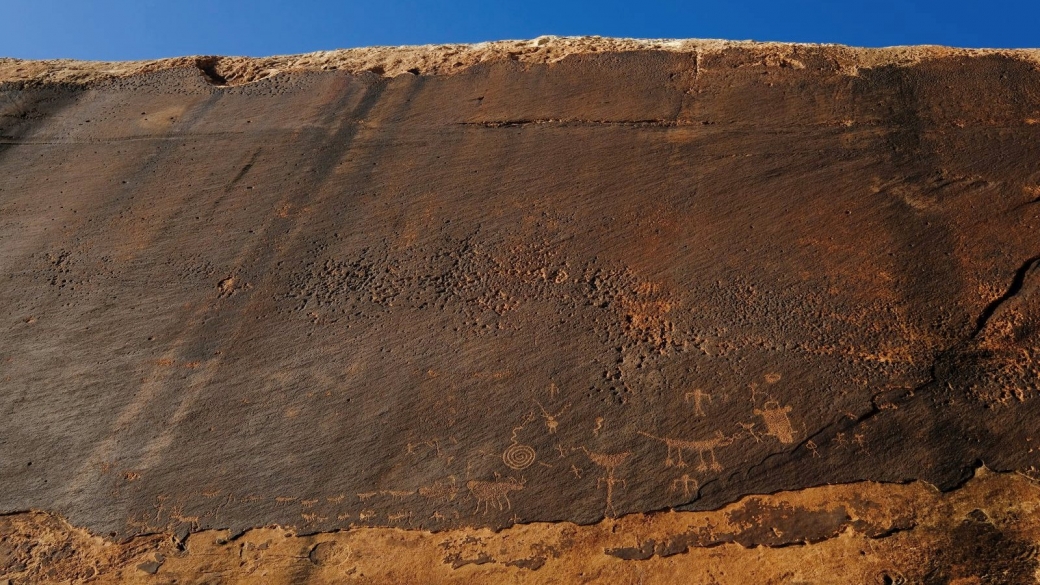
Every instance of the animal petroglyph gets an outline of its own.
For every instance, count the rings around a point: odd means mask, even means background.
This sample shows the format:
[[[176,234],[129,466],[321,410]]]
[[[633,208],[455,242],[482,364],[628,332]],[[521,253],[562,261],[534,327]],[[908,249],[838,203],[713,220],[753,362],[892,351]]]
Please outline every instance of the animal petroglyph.
[[[715,449],[730,445],[735,441],[737,437],[725,437],[721,431],[717,431],[713,438],[701,440],[690,440],[660,437],[640,431],[639,434],[665,443],[667,450],[665,465],[667,467],[675,466],[681,468],[686,466],[682,454],[686,450],[697,451],[699,463],[696,469],[701,472],[710,469],[714,471],[720,471],[724,468],[716,460]],[[705,459],[705,453],[709,454],[710,464]]]
[[[613,498],[615,486],[620,484],[623,488],[627,488],[626,480],[622,479],[616,479],[615,474],[616,468],[626,461],[631,454],[630,452],[625,452],[609,454],[597,453],[588,451],[584,446],[580,448],[594,464],[605,469],[607,475],[597,478],[597,487],[606,486],[605,514],[611,517],[616,517],[617,513],[613,502]]]
[[[762,410],[754,409],[753,413],[763,418],[767,429],[766,436],[772,436],[778,439],[782,444],[791,444],[795,442],[795,434],[788,415],[792,408],[788,406],[781,407],[776,400],[769,400],[764,404]]]
[[[549,434],[555,434],[559,426],[558,418],[572,405],[569,404],[565,405],[560,411],[555,414],[550,414],[539,401],[535,401],[542,412],[546,427]]]
[[[430,485],[421,487],[417,490],[419,495],[425,498],[433,500],[448,501],[454,500],[458,492],[457,482],[455,476],[450,476],[446,482],[437,481]]]
[[[703,409],[704,401],[712,402],[711,396],[698,388],[690,392],[687,392],[684,396],[684,402],[689,403],[692,397],[694,408],[694,412],[695,416],[704,416],[705,414]]]
[[[398,501],[415,494],[416,492],[412,491],[398,490],[381,490],[378,494],[391,497],[393,500]]]
[[[475,513],[479,512],[482,504],[486,515],[490,506],[494,505],[498,510],[511,509],[511,503],[507,494],[513,491],[520,491],[525,487],[526,479],[518,479],[511,477],[505,481],[490,481],[474,480],[468,481],[466,485],[477,502]]]

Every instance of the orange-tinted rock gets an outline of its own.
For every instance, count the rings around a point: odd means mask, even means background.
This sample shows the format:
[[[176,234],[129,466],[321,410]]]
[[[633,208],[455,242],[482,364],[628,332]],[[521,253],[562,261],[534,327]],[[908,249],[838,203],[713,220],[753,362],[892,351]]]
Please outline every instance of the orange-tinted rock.
[[[845,482],[927,482],[944,490],[957,488],[979,468],[1030,473],[1036,470],[1040,229],[1040,77],[1034,52],[915,49],[865,50],[820,46],[552,40],[462,48],[389,49],[263,60],[199,58],[124,65],[0,62],[0,366],[5,424],[0,431],[0,509],[52,511],[91,531],[123,538],[165,531],[181,541],[194,531],[230,529],[232,535],[275,524],[309,535],[355,526],[454,531],[535,522],[595,523],[624,514],[720,508],[748,496]],[[907,526],[862,526],[848,506],[809,510],[796,506],[766,513],[767,523],[733,532],[701,529],[610,544],[611,558],[656,558],[731,542],[748,547],[830,539],[849,529],[874,539]],[[302,557],[321,568],[341,550],[316,540]],[[451,565],[484,566],[497,556],[459,553]],[[170,558],[133,561],[162,575]],[[534,554],[510,565],[532,570],[548,561]],[[989,527],[963,528],[982,539]]]

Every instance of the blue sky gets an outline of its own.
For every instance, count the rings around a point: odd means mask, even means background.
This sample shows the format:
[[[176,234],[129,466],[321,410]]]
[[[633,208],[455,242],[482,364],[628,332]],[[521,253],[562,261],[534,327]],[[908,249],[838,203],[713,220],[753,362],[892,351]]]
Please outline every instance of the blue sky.
[[[714,0],[710,2],[650,0],[546,1],[445,0],[293,1],[249,0],[0,0],[0,56],[25,58],[136,59],[195,54],[248,55],[256,56],[375,45],[419,44],[531,38],[544,34],[613,36],[647,38],[715,38],[838,43],[863,46],[934,44],[970,47],[1040,47],[1040,0],[993,0],[986,2],[919,0],[838,0],[830,2],[799,0]]]

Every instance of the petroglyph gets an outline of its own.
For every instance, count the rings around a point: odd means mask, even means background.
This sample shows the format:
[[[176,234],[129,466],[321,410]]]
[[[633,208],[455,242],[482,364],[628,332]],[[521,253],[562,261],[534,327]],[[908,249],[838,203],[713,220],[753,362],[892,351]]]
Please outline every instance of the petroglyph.
[[[754,431],[755,423],[739,423],[738,421],[737,425],[743,429],[742,433],[746,433],[750,437],[757,443],[761,443],[761,436]]]
[[[559,426],[558,418],[567,411],[571,404],[569,403],[563,407],[560,411],[555,414],[550,414],[539,401],[535,401],[542,412],[546,427],[549,434],[555,434]]]
[[[788,414],[793,409],[789,406],[781,407],[776,400],[771,399],[764,404],[762,410],[755,408],[752,412],[756,415],[761,416],[765,423],[767,430],[764,436],[772,436],[778,439],[782,444],[791,444],[795,442],[795,433],[792,427]]]
[[[514,443],[505,450],[502,455],[503,462],[509,467],[515,470],[522,470],[528,467],[534,463],[536,459],[536,453],[531,446]]]
[[[818,446],[814,441],[810,440],[805,444],[805,448],[810,451],[813,458],[819,457]]]
[[[720,431],[716,431],[714,438],[701,440],[690,440],[660,437],[640,431],[639,434],[665,443],[667,450],[665,465],[667,467],[675,466],[683,469],[686,465],[683,458],[683,452],[686,450],[697,451],[699,462],[696,469],[700,471],[712,470],[718,472],[724,468],[716,460],[715,449],[730,445],[735,441],[737,437],[727,437]],[[711,461],[709,465],[704,456],[707,452]]]
[[[477,502],[474,513],[479,512],[483,503],[485,515],[488,511],[490,506],[495,506],[499,511],[512,508],[508,495],[511,491],[519,491],[525,488],[526,478],[518,479],[511,477],[505,481],[495,481],[469,480],[466,485]]]
[[[607,475],[597,478],[597,487],[606,486],[605,513],[612,518],[617,516],[613,498],[615,486],[620,484],[622,488],[627,488],[626,479],[616,479],[615,474],[616,468],[626,461],[631,454],[630,452],[624,452],[609,454],[590,452],[586,447],[580,448],[594,464],[605,469]]]
[[[389,496],[392,500],[399,501],[407,497],[415,494],[415,491],[397,490],[381,490],[378,494],[385,496]]]
[[[684,396],[684,402],[689,403],[692,397],[694,408],[694,416],[706,416],[703,407],[704,401],[712,402],[712,396],[704,392],[699,387],[690,392],[687,392]]]
[[[689,498],[692,492],[699,489],[699,482],[688,474],[684,474],[679,478],[673,480],[671,491],[678,491],[681,486],[684,498]]]
[[[536,451],[531,447],[518,442],[517,434],[530,422],[536,417],[530,412],[520,425],[512,430],[511,443],[502,454],[502,459],[505,464],[512,469],[517,470],[521,470],[525,469],[534,463],[536,459]]]
[[[595,426],[592,431],[594,436],[598,436],[604,425],[604,417],[596,417],[595,422]]]
[[[439,481],[435,482],[429,486],[420,487],[417,491],[420,496],[431,500],[448,501],[454,500],[458,492],[457,480],[455,476],[450,476],[447,481],[443,482]]]

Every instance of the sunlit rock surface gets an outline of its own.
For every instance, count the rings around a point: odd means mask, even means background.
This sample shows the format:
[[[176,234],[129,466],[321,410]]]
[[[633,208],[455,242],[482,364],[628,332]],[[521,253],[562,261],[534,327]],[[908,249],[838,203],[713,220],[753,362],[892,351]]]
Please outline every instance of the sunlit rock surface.
[[[130,581],[203,571],[195,552],[230,580],[266,571],[282,582],[350,577],[395,580],[437,564],[437,578],[632,579],[663,580],[691,562],[719,582],[821,580],[855,548],[865,573],[838,575],[843,582],[946,581],[1007,569],[1035,576],[1040,370],[1040,59],[1036,52],[671,41],[544,38],[478,45],[365,49],[262,59],[196,57],[146,63],[0,62],[0,511],[11,512],[0,535],[0,571],[17,579],[119,578]],[[401,545],[424,551],[395,568],[370,556]],[[237,564],[265,542],[283,551]],[[40,558],[44,538],[66,564]],[[983,559],[958,547],[981,542]]]

